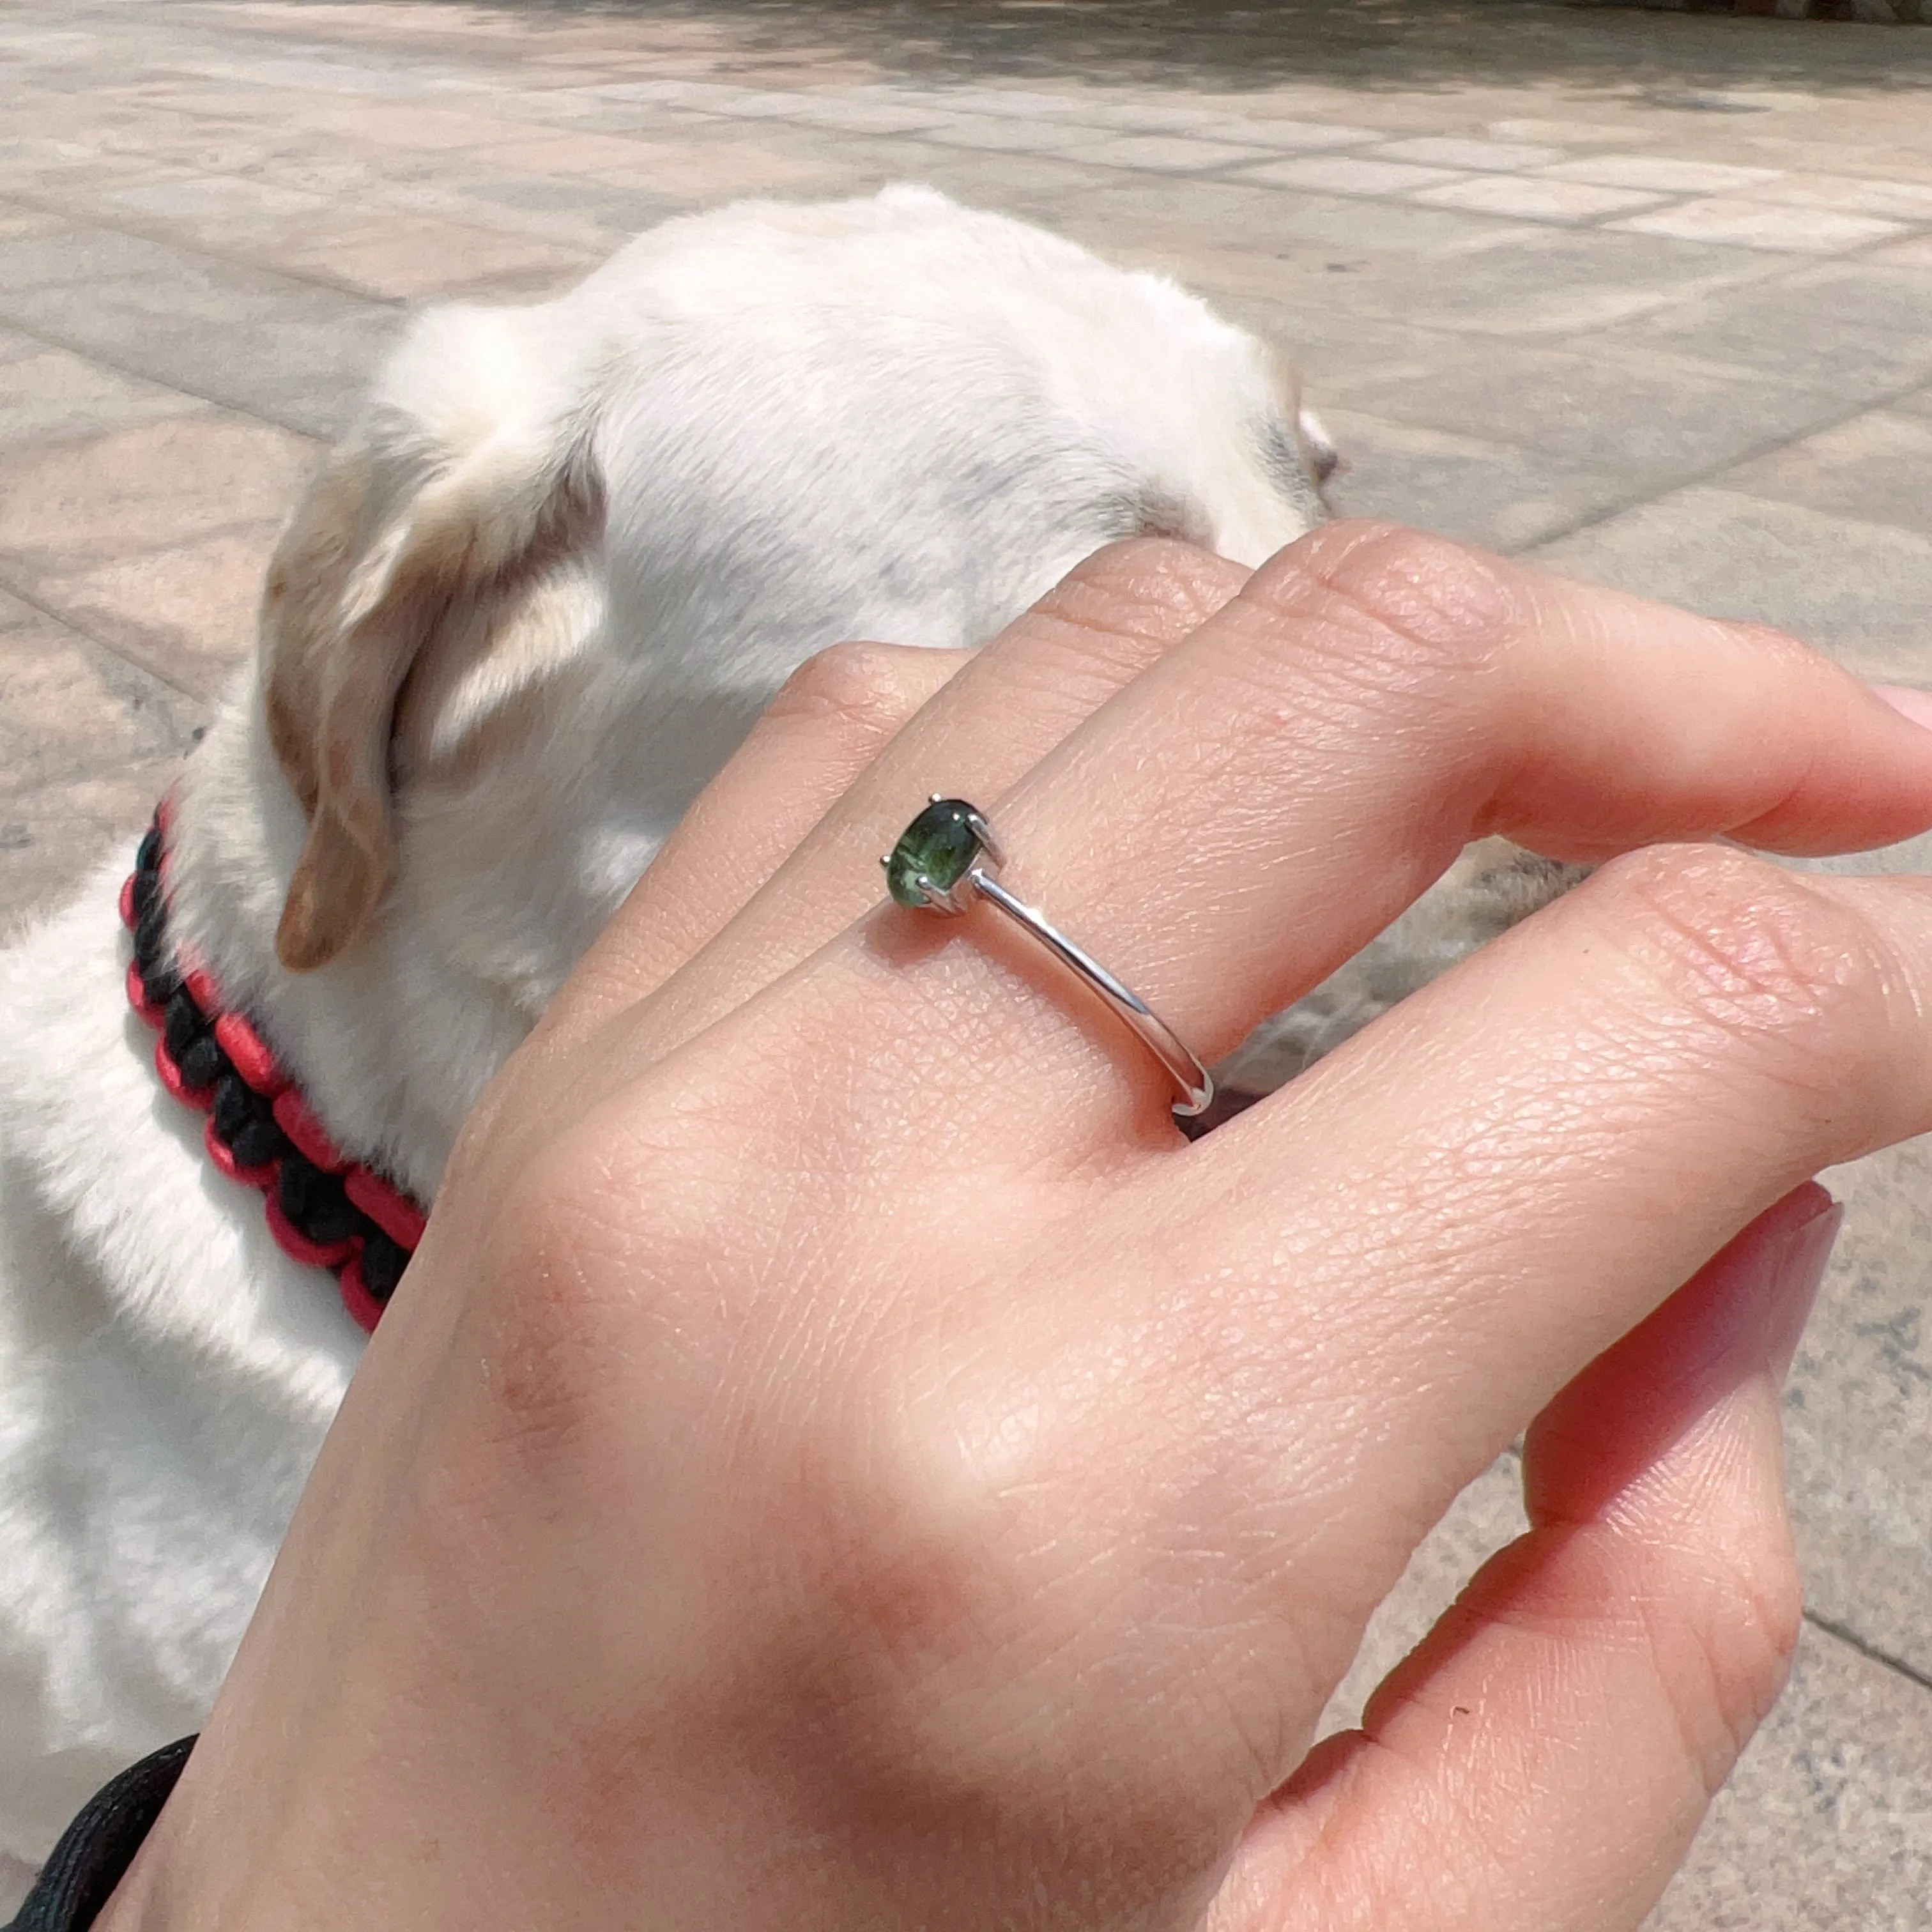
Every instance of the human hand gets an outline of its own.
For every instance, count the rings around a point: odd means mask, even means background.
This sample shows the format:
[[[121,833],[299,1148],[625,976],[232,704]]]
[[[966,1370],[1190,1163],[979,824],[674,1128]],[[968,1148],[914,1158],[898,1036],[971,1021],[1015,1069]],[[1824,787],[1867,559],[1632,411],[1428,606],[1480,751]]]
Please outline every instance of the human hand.
[[[1210,1056],[1327,974],[1485,831],[1569,859],[1712,834],[1794,853],[1887,842],[1932,824],[1932,736],[1790,641],[1556,582],[1430,538],[1346,524],[1319,532],[1255,574],[1158,544],[1107,553],[962,670],[940,656],[865,649],[808,670],[693,814],[470,1124],[418,1258],[357,1376],[213,1721],[104,1926],[701,1926],[1611,1928],[1639,1922],[1784,1674],[1798,1604],[1781,1506],[1776,1394],[1835,1220],[1807,1174],[1932,1124],[1932,892],[1921,882],[1799,878],[1711,845],[1635,853],[1202,1142],[1178,1140],[1165,1078],[1134,1041],[982,909],[955,922],[879,907],[875,856],[934,789],[986,802],[1012,854],[1008,876]],[[1306,1750],[1372,1607],[1450,1498],[1525,1426],[1531,1533],[1491,1566],[1350,1736]]]

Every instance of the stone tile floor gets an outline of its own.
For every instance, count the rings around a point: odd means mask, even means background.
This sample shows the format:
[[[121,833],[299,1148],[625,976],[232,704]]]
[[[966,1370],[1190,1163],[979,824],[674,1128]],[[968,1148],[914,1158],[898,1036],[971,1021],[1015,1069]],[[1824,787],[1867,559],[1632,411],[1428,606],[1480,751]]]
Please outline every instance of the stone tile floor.
[[[1540,6],[1294,0],[1244,13],[1205,4],[854,5],[297,4],[297,0],[5,0],[0,16],[0,913],[16,916],[56,899],[100,846],[137,825],[249,638],[259,572],[297,482],[412,302],[524,298],[572,278],[637,229],[672,212],[748,191],[827,196],[911,176],[1058,226],[1120,260],[1167,268],[1293,348],[1348,454],[1343,505],[1453,531],[1581,575],[1794,628],[1867,674],[1932,684],[1932,32]],[[1851,1219],[1790,1394],[1790,1466],[1812,1604],[1796,1678],[1653,1923],[1658,1928],[1932,1926],[1932,1160],[1922,1143],[1838,1173]],[[1340,1713],[1519,1519],[1507,1463],[1470,1492],[1378,1623]]]

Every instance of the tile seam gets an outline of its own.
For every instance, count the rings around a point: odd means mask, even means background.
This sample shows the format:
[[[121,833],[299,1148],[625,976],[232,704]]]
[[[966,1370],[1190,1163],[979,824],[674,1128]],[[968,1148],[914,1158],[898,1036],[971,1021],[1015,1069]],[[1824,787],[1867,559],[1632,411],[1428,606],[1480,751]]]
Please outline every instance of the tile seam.
[[[1804,1622],[1810,1627],[1846,1645],[1860,1655],[1898,1676],[1924,1690],[1932,1691],[1932,1672],[1924,1671],[1866,1639],[1850,1626],[1808,1607],[1803,1612]]]

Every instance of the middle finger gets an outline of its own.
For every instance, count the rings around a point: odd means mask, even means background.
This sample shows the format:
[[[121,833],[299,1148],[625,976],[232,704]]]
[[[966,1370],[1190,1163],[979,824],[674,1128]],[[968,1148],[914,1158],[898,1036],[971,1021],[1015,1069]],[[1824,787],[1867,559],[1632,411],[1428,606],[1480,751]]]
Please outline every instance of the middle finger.
[[[1828,660],[1784,638],[1563,583],[1442,541],[1370,525],[1332,526],[1277,556],[1192,638],[1141,675],[988,809],[1009,856],[1002,881],[1125,980],[1209,1063],[1332,971],[1414,900],[1473,836],[1501,831],[1556,859],[1597,860],[1660,839],[1718,836],[1790,853],[1889,844],[1932,823],[1932,737]],[[1151,1054],[988,905],[961,919],[886,910],[844,958],[866,985],[814,988],[818,1009],[862,1000],[869,1054],[925,1095],[957,1136],[992,1127],[1016,1162],[1076,1168],[1122,1145],[1132,1121],[1164,1142],[1172,1090]],[[927,789],[908,772],[896,807],[902,825]]]

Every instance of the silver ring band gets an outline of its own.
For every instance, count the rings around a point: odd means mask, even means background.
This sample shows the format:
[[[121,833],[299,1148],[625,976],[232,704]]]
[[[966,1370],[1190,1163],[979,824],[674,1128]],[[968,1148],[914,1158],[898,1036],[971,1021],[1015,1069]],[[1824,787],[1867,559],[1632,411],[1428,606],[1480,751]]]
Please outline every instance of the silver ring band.
[[[987,868],[1004,865],[1005,856],[985,816],[966,801],[934,794],[882,863],[892,898],[902,905],[956,916],[966,912],[974,898],[984,899],[1076,973],[1140,1039],[1168,1072],[1184,1096],[1172,1111],[1188,1118],[1204,1113],[1214,1099],[1214,1081],[1201,1061],[1142,1000],[1042,915],[1006,891]]]

